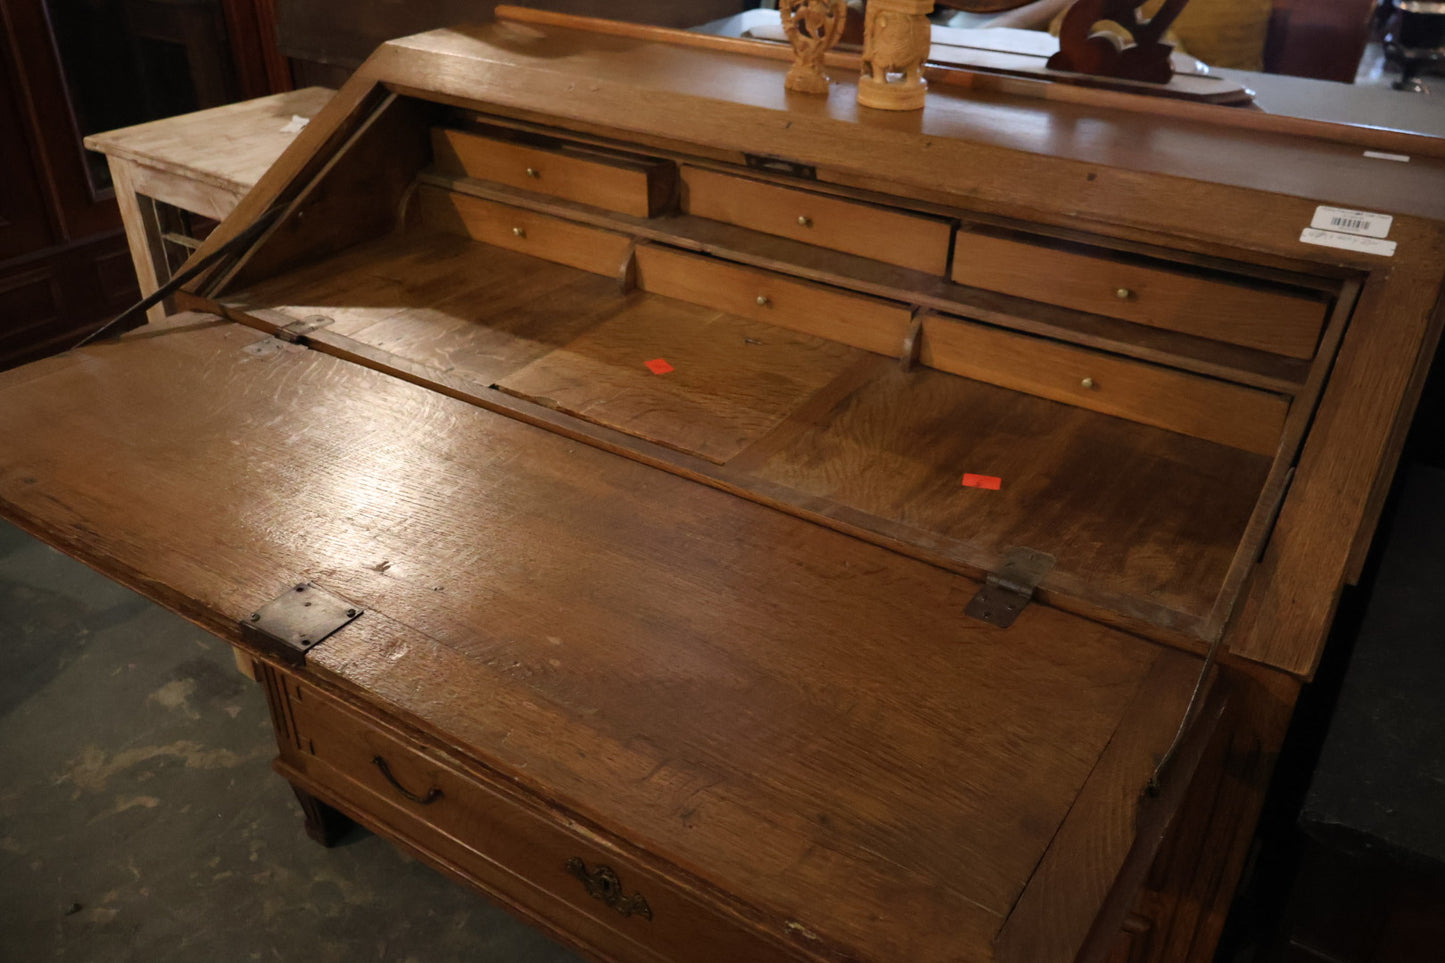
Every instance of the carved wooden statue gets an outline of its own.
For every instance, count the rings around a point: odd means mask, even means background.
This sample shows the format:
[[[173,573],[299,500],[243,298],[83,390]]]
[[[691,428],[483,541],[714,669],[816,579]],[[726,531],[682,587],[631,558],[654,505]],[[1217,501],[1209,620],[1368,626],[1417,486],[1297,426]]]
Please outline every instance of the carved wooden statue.
[[[1141,21],[1139,11],[1145,0],[1078,0],[1066,13],[1060,28],[1060,51],[1050,58],[1047,65],[1052,69],[1167,84],[1174,74],[1171,59],[1172,45],[1162,42],[1163,37],[1189,0],[1166,0],[1152,17]],[[1134,43],[1126,45],[1112,33],[1094,33],[1094,27],[1101,22],[1113,22],[1128,32]]]
[[[788,90],[814,94],[827,94],[830,80],[823,68],[823,57],[840,39],[847,21],[847,0],[781,0],[779,6],[783,27],[795,54],[795,62],[786,77],[785,85]]]
[[[862,70],[859,81],[858,100],[863,106],[891,110],[914,110],[923,107],[927,87],[922,71],[931,49],[931,27],[928,17],[934,6],[933,0],[870,0],[867,8]]]

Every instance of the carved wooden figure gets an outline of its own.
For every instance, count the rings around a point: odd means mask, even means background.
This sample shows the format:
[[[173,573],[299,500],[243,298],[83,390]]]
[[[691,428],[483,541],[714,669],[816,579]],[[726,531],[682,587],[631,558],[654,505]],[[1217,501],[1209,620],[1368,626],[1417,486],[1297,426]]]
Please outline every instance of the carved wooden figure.
[[[931,26],[927,18],[934,8],[933,0],[870,0],[866,14],[863,62],[859,81],[858,102],[864,106],[890,110],[912,110],[922,108],[928,86],[921,73],[931,48]]]
[[[847,0],[782,0],[779,7],[782,24],[795,55],[795,62],[786,77],[785,85],[788,90],[813,94],[828,94],[830,79],[823,69],[823,57],[839,41],[847,21]]]
[[[1078,0],[1065,15],[1060,28],[1060,50],[1048,60],[1048,68],[1157,83],[1168,83],[1174,74],[1171,59],[1172,45],[1162,42],[1163,37],[1189,0],[1167,0],[1150,19],[1141,20],[1138,14],[1144,0]],[[1095,25],[1105,21],[1114,23],[1127,30],[1133,43],[1128,45],[1112,33],[1093,33]]]

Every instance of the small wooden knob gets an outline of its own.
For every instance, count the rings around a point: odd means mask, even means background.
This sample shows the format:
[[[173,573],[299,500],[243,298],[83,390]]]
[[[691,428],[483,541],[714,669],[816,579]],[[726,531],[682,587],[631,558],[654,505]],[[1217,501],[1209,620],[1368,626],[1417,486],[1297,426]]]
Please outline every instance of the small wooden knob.
[[[1085,389],[1092,390],[1096,387],[1096,383],[1092,377],[1084,377],[1081,382],[1081,386]]]
[[[813,225],[813,221],[810,217],[803,215],[797,218],[798,225],[807,228],[811,228]]]
[[[769,306],[771,303],[770,299],[765,295],[758,295],[756,299],[756,303],[758,306],[765,307]]]
[[[512,233],[519,238],[526,238],[526,230],[522,227],[519,226],[512,229]]]
[[[1119,300],[1128,300],[1134,297],[1134,293],[1131,289],[1124,287],[1116,288],[1115,295]]]
[[[527,177],[535,179],[539,179],[542,173],[537,169],[532,167],[528,167],[525,172]]]

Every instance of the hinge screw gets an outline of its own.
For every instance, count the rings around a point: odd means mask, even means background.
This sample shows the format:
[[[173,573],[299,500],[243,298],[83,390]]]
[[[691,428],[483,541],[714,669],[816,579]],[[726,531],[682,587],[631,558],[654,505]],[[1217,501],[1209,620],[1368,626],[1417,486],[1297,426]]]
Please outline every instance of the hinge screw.
[[[253,613],[250,617],[250,622],[256,622],[260,621],[261,617],[260,613]]]

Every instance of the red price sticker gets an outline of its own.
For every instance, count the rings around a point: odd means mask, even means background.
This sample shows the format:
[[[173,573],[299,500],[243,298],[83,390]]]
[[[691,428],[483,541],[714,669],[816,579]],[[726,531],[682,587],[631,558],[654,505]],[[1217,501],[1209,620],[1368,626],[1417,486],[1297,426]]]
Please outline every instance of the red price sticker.
[[[658,375],[669,373],[675,370],[666,360],[659,358],[645,362],[645,365],[653,374]]]
[[[969,473],[965,473],[962,478],[962,485],[966,487],[994,490],[1001,490],[1001,478],[993,476]]]

